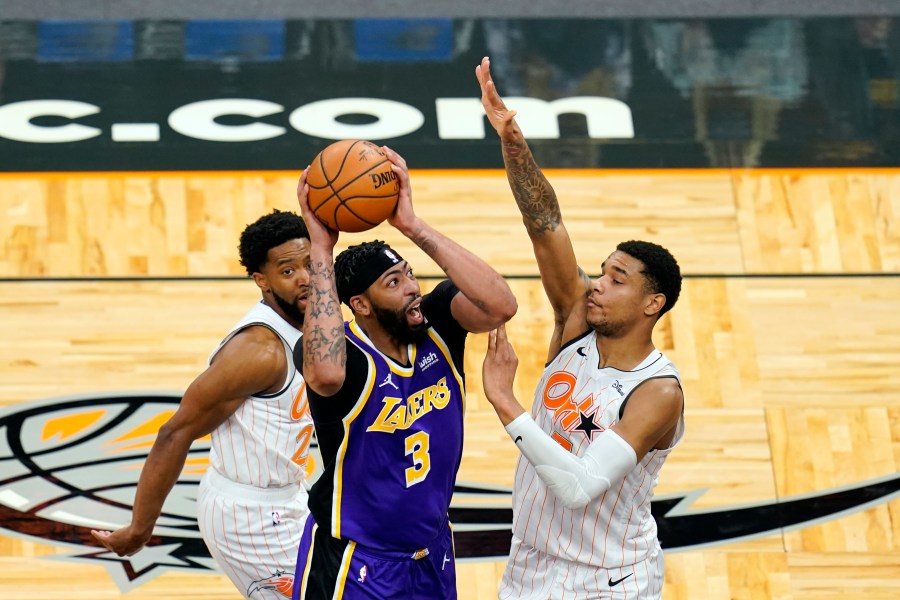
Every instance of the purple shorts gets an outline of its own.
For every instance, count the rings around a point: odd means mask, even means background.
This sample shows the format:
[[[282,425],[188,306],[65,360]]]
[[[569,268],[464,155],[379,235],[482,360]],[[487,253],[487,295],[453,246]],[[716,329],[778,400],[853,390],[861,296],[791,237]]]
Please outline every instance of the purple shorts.
[[[310,514],[306,522],[298,553],[293,600],[329,600],[333,598],[344,600],[457,600],[454,550],[451,530],[448,523],[443,530],[428,546],[417,551],[384,551],[361,546],[352,541],[332,538],[329,532],[319,528]]]

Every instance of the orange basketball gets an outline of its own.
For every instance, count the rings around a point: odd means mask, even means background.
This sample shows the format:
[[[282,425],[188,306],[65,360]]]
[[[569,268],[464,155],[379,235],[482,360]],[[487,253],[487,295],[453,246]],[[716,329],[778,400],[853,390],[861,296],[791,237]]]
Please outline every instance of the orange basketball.
[[[399,194],[399,183],[389,160],[381,148],[370,142],[358,140],[342,140],[329,145],[317,155],[310,166],[307,176],[309,205],[317,217],[330,228],[345,232],[358,232],[371,229],[389,217],[395,209]]]

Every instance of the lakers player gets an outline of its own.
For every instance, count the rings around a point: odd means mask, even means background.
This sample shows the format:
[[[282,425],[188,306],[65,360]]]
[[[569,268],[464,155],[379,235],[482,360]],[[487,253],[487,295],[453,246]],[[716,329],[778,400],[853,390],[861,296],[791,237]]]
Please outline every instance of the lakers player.
[[[638,241],[623,242],[602,264],[602,276],[592,281],[579,269],[554,191],[537,165],[513,116],[495,91],[486,57],[476,70],[487,115],[500,137],[508,178],[532,243],[546,294],[553,308],[555,323],[544,372],[535,392],[532,414],[526,413],[511,391],[517,360],[502,328],[491,333],[483,370],[485,393],[521,453],[514,478],[513,544],[498,596],[502,599],[595,598],[660,598],[663,581],[663,558],[649,506],[662,464],[683,435],[683,398],[678,371],[668,358],[653,346],[651,335],[657,320],[675,304],[681,289],[680,269],[669,251],[653,243]]]
[[[297,559],[295,600],[351,600],[401,598],[405,600],[453,600],[457,597],[454,554],[448,512],[462,453],[464,398],[464,348],[468,332],[487,332],[508,320],[516,312],[516,300],[504,279],[486,263],[414,215],[407,166],[400,156],[385,148],[401,187],[397,207],[388,222],[430,256],[449,277],[424,296],[409,264],[382,241],[351,246],[333,258],[337,233],[327,229],[310,211],[303,173],[297,194],[311,234],[310,300],[301,344],[294,357],[309,385],[310,403],[325,469],[310,492],[310,516]],[[355,320],[344,323],[339,302],[349,305]]]
[[[304,481],[311,466],[308,450],[313,430],[303,381],[291,358],[301,333],[309,280],[309,234],[303,221],[294,213],[275,211],[245,228],[240,239],[240,261],[259,288],[263,297],[231,330],[209,357],[209,367],[189,386],[175,414],[161,428],[142,471],[137,487],[131,524],[113,532],[93,531],[94,536],[106,547],[121,556],[136,554],[149,540],[164,503],[183,468],[192,441],[211,433],[210,467],[200,482],[197,505],[199,530],[215,561],[247,599],[291,597],[296,552],[308,511]]]

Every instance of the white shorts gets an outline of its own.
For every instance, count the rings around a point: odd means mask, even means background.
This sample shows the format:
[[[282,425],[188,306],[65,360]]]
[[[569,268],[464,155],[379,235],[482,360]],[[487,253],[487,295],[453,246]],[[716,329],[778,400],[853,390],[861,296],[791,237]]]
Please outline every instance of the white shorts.
[[[201,535],[215,561],[246,599],[254,600],[291,598],[298,550],[308,511],[306,489],[300,484],[277,488],[259,488],[234,482],[226,478],[210,467],[200,482],[197,502],[198,522]]]
[[[510,556],[501,583],[498,597],[502,600],[589,600],[601,599],[660,600],[662,592],[664,564],[663,553],[659,549],[644,561],[633,565],[608,569],[571,561],[546,554],[529,546],[513,536]]]

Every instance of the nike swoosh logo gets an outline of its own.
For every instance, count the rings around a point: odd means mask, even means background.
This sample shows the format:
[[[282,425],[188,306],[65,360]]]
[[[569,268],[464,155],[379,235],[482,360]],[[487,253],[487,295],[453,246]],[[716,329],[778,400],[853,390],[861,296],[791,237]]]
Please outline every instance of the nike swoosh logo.
[[[580,347],[576,349],[576,353],[586,358],[586,353],[585,355],[584,347]]]
[[[514,443],[517,443],[523,440],[522,436],[517,436],[514,441]]]
[[[623,578],[617,580],[609,579],[608,584],[609,587],[613,587],[617,585],[632,575],[634,574],[632,572],[624,577],[621,577]]]

